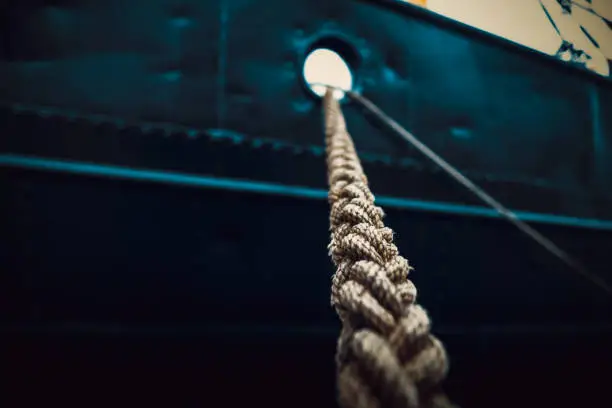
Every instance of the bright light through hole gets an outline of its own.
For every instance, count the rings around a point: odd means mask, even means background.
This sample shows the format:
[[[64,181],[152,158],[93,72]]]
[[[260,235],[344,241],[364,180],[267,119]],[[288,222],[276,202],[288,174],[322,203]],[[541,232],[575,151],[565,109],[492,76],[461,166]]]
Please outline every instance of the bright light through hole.
[[[344,90],[351,90],[353,83],[353,78],[349,67],[339,54],[331,50],[323,48],[319,48],[312,51],[307,57],[304,64],[303,75],[306,82],[314,93],[321,97],[325,94],[326,88],[324,84],[334,86]],[[342,99],[345,93],[340,90],[334,90],[334,97],[337,99]]]

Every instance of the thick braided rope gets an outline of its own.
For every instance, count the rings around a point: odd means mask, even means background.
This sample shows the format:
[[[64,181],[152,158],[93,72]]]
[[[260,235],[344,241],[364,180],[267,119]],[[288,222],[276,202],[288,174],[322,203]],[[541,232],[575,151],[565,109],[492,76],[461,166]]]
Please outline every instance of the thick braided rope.
[[[328,89],[324,99],[324,106],[329,192],[331,241],[328,250],[337,269],[332,284],[332,302],[342,322],[342,331],[338,343],[337,354],[339,402],[343,408],[395,408],[452,407],[440,390],[440,383],[446,375],[448,367],[446,353],[440,341],[430,334],[430,322],[425,310],[416,304],[416,288],[408,278],[409,262],[399,255],[397,247],[393,243],[393,231],[383,225],[383,210],[376,206],[344,120],[338,101],[332,97],[332,91]]]

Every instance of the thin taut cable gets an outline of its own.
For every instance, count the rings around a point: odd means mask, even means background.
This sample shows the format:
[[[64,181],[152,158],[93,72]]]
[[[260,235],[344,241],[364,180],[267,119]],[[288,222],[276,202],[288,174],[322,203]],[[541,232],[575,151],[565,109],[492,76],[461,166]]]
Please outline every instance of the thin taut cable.
[[[331,86],[325,85],[331,88],[342,90],[353,100],[376,117],[390,129],[398,134],[459,183],[475,195],[482,201],[495,210],[504,218],[576,272],[612,296],[612,287],[600,277],[590,272],[579,262],[542,234],[523,221],[512,211],[508,209],[437,154],[407,130],[386,114],[371,101],[367,98],[355,92]]]

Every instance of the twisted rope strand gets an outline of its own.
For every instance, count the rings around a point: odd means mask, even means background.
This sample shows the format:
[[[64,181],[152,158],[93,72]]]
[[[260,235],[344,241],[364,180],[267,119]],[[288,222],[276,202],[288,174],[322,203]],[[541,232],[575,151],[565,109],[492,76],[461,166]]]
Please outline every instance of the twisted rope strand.
[[[440,384],[446,375],[448,368],[446,352],[441,342],[430,334],[430,323],[427,313],[416,302],[417,290],[407,276],[411,268],[407,260],[401,256],[393,241],[393,231],[383,225],[383,210],[374,204],[374,197],[370,190],[338,102],[332,95],[332,89],[328,88],[324,98],[324,112],[329,190],[331,240],[328,249],[337,270],[332,280],[331,301],[344,325],[338,341],[337,356],[339,402],[343,408],[396,408],[453,407],[440,390]]]

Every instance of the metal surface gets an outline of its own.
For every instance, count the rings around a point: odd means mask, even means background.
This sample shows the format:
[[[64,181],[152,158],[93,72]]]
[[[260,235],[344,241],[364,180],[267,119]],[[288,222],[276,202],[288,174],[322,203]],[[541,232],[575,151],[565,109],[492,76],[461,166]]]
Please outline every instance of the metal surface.
[[[354,65],[357,88],[439,154],[550,237],[609,282],[611,191],[612,84],[608,80],[412,6],[392,1],[221,1],[21,1],[10,1],[1,18],[4,42],[0,52],[0,262],[0,314],[7,371],[28,388],[19,396],[40,395],[47,386],[67,396],[87,389],[87,397],[106,394],[111,384],[145,378],[149,385],[137,397],[159,403],[154,392],[175,381],[173,399],[187,391],[202,406],[202,391],[225,398],[228,406],[263,400],[270,406],[286,406],[286,396],[311,388],[296,406],[332,406],[334,318],[328,302],[330,271],[325,249],[328,236],[322,125],[319,102],[301,84],[301,64],[308,50],[319,43],[334,46]],[[467,407],[490,406],[504,393],[506,406],[521,406],[515,379],[523,378],[523,392],[549,396],[560,389],[568,391],[551,404],[585,406],[605,394],[605,385],[577,373],[608,366],[612,303],[605,297],[491,214],[399,139],[382,131],[365,113],[347,103],[346,118],[373,190],[387,209],[387,222],[397,233],[398,246],[416,268],[413,277],[451,356],[450,394]],[[302,232],[297,243],[284,239],[288,225]],[[277,385],[277,393],[250,383],[253,377]],[[104,390],[87,383],[92,367],[98,367],[95,384],[104,384]],[[221,384],[242,384],[241,392],[224,392]],[[247,367],[237,375],[232,357]],[[278,375],[292,370],[299,376]]]
[[[257,2],[235,0],[131,3],[127,6],[117,0],[34,7],[32,2],[13,2],[7,13],[7,44],[2,53],[0,98],[10,105],[30,106],[49,105],[70,116],[71,112],[106,114],[134,124],[144,121],[177,124],[206,131],[230,132],[247,141],[266,139],[297,147],[321,146],[317,101],[301,85],[301,65],[308,49],[318,42],[336,49],[353,65],[358,88],[445,158],[478,181],[492,182],[494,190],[506,191],[504,203],[521,210],[587,218],[612,218],[608,187],[597,180],[609,179],[607,169],[597,164],[603,160],[602,141],[612,137],[605,126],[597,133],[593,129],[611,113],[606,102],[612,92],[611,81],[439,16],[422,9],[394,1],[278,2],[264,8]],[[396,177],[430,176],[435,172],[417,154],[363,120],[361,113],[348,111],[348,119],[363,156],[398,169]],[[409,183],[390,192],[384,182],[378,184],[385,194],[428,200],[465,201],[462,196],[437,183],[431,183],[426,191],[415,189]],[[2,150],[17,154],[25,149],[22,141],[6,141]],[[204,147],[193,141],[182,141],[196,152]],[[8,138],[24,138],[17,129]],[[533,201],[534,190],[546,197]],[[593,123],[593,114],[598,109],[600,119]],[[116,157],[108,156],[97,160],[112,161]],[[255,32],[259,41],[248,41]]]

